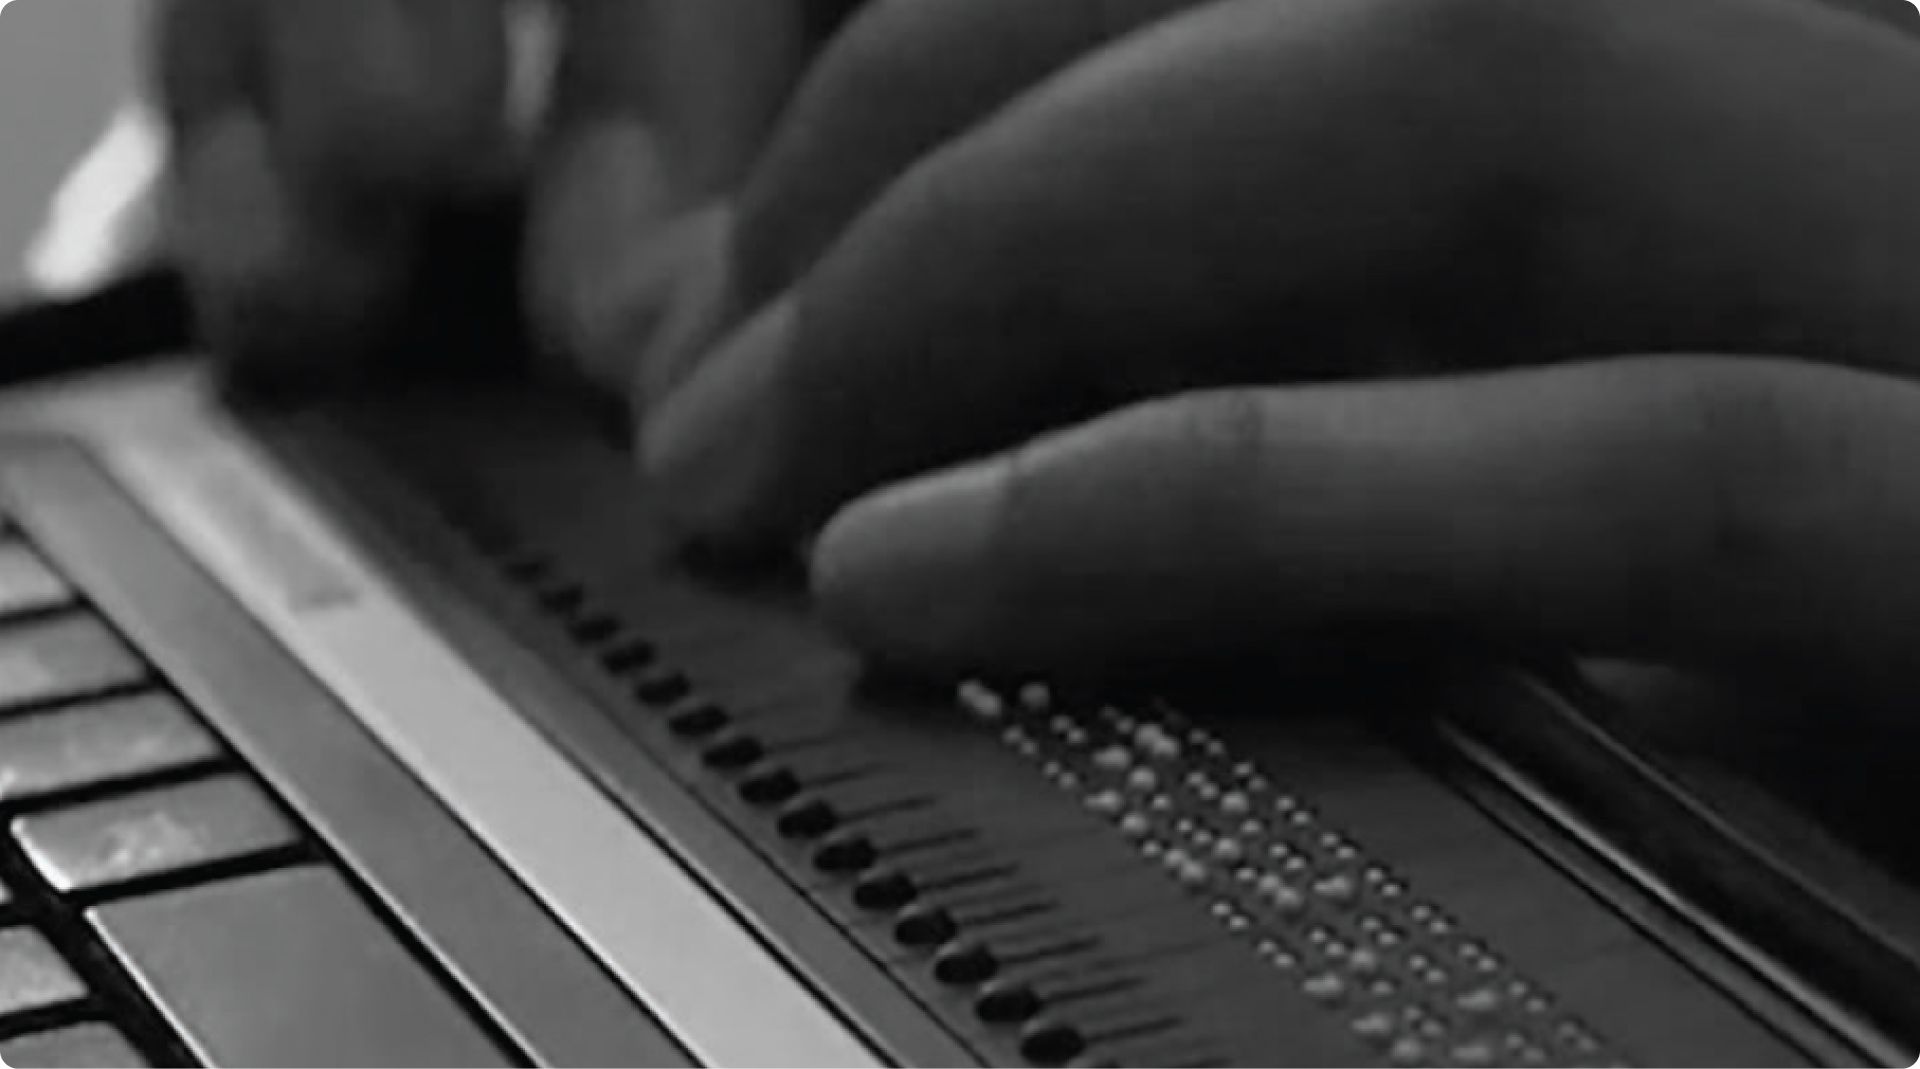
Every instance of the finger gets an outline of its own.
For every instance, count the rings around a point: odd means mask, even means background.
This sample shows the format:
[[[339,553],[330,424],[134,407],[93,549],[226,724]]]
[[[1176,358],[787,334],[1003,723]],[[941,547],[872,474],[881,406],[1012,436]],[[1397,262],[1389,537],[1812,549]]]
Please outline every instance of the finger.
[[[1909,299],[1902,266],[1920,260],[1920,217],[1903,207],[1920,176],[1920,146],[1903,133],[1920,121],[1920,53],[1863,20],[1807,5],[1749,0],[1535,5],[1494,0],[1302,0],[1209,5],[1114,46],[923,161],[879,199],[808,276],[715,352],[645,432],[647,470],[686,527],[713,538],[789,537],[876,483],[1008,443],[1089,403],[1187,386],[1622,351],[1795,351],[1847,361],[1904,363],[1920,352],[1920,306]]]
[[[497,178],[504,148],[504,48],[499,6],[492,0],[277,0],[272,4],[231,0],[173,0],[161,10],[161,78],[173,131],[174,244],[194,286],[203,332],[246,373],[269,378],[303,378],[357,370],[377,353],[380,340],[405,309],[421,225],[429,212],[475,193]]]
[[[528,259],[530,306],[550,346],[571,355],[596,381],[624,382],[635,358],[672,304],[677,286],[719,243],[713,217],[667,234],[682,216],[703,210],[732,189],[751,163],[804,59],[805,25],[799,3],[783,0],[565,0],[564,41],[548,134],[538,166]]]
[[[1097,668],[1103,664],[1170,665],[1207,653],[1271,654],[1279,643],[1333,624],[1429,625],[1604,654],[1885,680],[1909,659],[1920,625],[1920,583],[1897,568],[1920,525],[1920,497],[1904,474],[1920,441],[1920,388],[1876,373],[1763,359],[1643,358],[1435,380],[1197,393],[1145,404],[988,461],[879,492],[852,505],[827,528],[813,558],[817,586],[830,617],[870,650],[910,662],[968,669]]]
[[[249,0],[158,0],[150,9],[150,38],[154,44],[149,78],[157,90],[159,105],[170,129],[178,136],[248,104],[260,88],[258,5]]]
[[[791,282],[887,183],[923,155],[1085,54],[1158,19],[1210,0],[1117,0],[1100,3],[1030,3],[1023,0],[906,0],[875,5],[853,21],[814,65],[744,195],[736,247],[743,300],[750,307]]]

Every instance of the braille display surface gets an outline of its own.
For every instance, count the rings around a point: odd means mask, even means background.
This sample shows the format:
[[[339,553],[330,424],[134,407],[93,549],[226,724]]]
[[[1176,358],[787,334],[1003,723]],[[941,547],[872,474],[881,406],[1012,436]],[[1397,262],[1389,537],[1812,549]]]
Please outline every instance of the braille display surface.
[[[597,725],[616,724],[621,746],[579,743],[574,755],[617,786],[640,764],[663,770],[709,822],[753,849],[756,871],[706,871],[802,972],[815,967],[796,928],[810,924],[856,946],[861,968],[817,972],[816,984],[887,1049],[887,1024],[863,1013],[865,995],[887,984],[989,1064],[1802,1065],[1858,1057],[1831,1022],[1754,978],[1573,839],[1436,740],[1427,717],[1478,700],[1531,711],[1511,690],[1454,684],[1386,659],[1363,680],[1303,677],[1156,692],[1088,691],[1030,680],[905,683],[875,678],[808,620],[803,601],[782,585],[692,572],[655,525],[624,455],[556,406],[481,392],[426,408],[398,401],[275,421],[269,439],[391,551],[435,564],[428,599],[456,592],[469,634],[505,636],[576,687]],[[702,834],[667,820],[657,830],[703,869]],[[566,746],[570,713],[543,724]]]

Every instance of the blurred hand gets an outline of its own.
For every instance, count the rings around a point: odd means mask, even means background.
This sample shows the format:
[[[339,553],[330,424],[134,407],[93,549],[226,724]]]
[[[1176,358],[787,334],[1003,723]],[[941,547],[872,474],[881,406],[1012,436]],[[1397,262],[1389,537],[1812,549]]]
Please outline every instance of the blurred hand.
[[[434,216],[519,191],[530,202],[524,284],[531,320],[543,341],[598,380],[624,383],[682,286],[723,242],[727,196],[747,169],[804,58],[805,27],[801,0],[541,0],[550,7],[510,0],[159,0],[156,38],[159,82],[173,139],[173,239],[217,348],[252,370],[293,378],[350,374],[408,310]],[[552,99],[529,139],[510,124],[516,70],[507,21],[542,10],[560,27]]]
[[[692,535],[739,543],[818,536],[811,563],[828,615],[872,651],[954,668],[1069,668],[1265,650],[1294,632],[1346,622],[1436,624],[1574,648],[1911,686],[1910,653],[1920,641],[1920,486],[1908,472],[1920,448],[1920,211],[1920,47],[1858,13],[1791,0],[1216,0],[1038,4],[1019,0],[899,0],[862,15],[820,59],[743,197],[734,244],[739,291],[761,307],[651,419],[642,442],[647,471]]]

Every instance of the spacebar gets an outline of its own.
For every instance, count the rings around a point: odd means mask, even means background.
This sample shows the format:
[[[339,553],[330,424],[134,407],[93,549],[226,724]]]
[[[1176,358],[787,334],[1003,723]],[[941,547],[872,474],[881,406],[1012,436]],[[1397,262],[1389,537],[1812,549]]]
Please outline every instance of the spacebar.
[[[89,916],[111,949],[200,1060],[212,1066],[503,1065],[503,1055],[468,1015],[333,872],[307,866],[106,905]]]

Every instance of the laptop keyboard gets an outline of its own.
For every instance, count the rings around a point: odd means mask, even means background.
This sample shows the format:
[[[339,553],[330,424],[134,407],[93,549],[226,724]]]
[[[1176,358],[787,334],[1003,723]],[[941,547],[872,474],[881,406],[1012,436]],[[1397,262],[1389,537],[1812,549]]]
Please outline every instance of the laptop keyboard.
[[[325,1052],[328,1064],[346,1064],[358,1052],[383,1063],[500,1064],[500,1049],[360,893],[319,842],[227,746],[214,729],[18,530],[0,535],[0,839],[0,1060],[11,1066],[126,1066],[176,1064],[274,1064]]]

